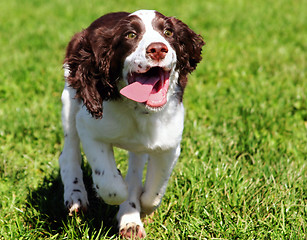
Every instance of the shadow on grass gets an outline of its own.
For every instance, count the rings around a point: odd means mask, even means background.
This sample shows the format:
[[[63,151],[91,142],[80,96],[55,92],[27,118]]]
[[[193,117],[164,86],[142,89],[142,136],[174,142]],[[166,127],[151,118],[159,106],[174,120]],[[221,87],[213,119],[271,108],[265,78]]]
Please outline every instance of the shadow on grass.
[[[91,238],[97,235],[106,236],[111,236],[117,233],[117,227],[116,214],[118,210],[118,206],[111,206],[107,205],[97,197],[95,192],[92,187],[91,171],[89,166],[83,166],[84,178],[84,182],[88,193],[89,207],[86,213],[82,213],[81,215],[72,217],[68,216],[68,212],[64,206],[63,195],[63,186],[59,172],[48,178],[45,178],[42,184],[36,190],[30,189],[29,190],[26,207],[25,220],[30,229],[36,232],[40,232],[43,236],[50,235],[59,234],[63,236],[67,236],[72,235],[76,236],[80,235],[80,238],[86,231]],[[97,233],[101,230],[100,234]]]

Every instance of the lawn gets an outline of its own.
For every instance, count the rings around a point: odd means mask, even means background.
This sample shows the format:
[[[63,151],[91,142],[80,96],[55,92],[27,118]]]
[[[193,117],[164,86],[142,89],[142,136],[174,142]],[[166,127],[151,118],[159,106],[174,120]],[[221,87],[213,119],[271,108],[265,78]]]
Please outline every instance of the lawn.
[[[307,239],[307,114],[307,0],[263,0],[255,1],[233,0],[148,1],[134,0],[101,1],[31,0],[0,1],[0,229],[0,239],[118,239],[115,216],[118,207],[109,207],[96,197],[91,187],[91,172],[84,157],[83,165],[87,187],[90,194],[90,210],[83,216],[68,217],[63,205],[63,187],[60,179],[58,160],[63,144],[60,116],[61,107],[60,96],[64,85],[62,65],[66,45],[74,33],[86,27],[97,17],[112,11],[134,11],[138,9],[156,9],[169,16],[177,16],[203,37],[206,42],[203,53],[203,60],[196,71],[190,76],[184,99],[186,114],[181,157],[173,173],[163,202],[154,215],[145,219],[148,239]],[[125,173],[127,152],[116,150],[117,165]]]

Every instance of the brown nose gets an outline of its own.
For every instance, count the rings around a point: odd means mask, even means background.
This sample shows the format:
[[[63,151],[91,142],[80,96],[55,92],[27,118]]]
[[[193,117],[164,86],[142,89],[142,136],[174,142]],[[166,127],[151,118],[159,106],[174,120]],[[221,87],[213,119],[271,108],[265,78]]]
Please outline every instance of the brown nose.
[[[166,54],[168,53],[168,49],[166,45],[164,43],[160,42],[154,42],[149,45],[146,50],[146,55],[150,57],[152,60],[159,61],[165,58]]]

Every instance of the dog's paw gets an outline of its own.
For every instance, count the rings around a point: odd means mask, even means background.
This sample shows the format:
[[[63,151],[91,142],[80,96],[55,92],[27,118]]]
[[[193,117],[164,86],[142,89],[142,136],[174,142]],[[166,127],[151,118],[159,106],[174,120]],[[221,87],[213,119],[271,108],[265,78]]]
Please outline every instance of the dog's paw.
[[[75,188],[67,192],[65,192],[64,197],[64,201],[65,205],[69,212],[70,217],[71,216],[75,213],[79,214],[81,212],[86,212],[87,209],[89,204],[86,191],[84,188]]]
[[[144,227],[141,225],[136,224],[138,223],[131,222],[133,223],[128,223],[124,226],[120,228],[119,232],[120,236],[124,238],[125,239],[141,239],[146,237],[146,233]]]
[[[110,205],[119,205],[127,199],[128,195],[128,191],[127,186],[120,173],[121,172],[117,172],[113,174],[111,173],[113,172],[107,172],[103,170],[97,170],[96,168],[93,175],[94,187],[99,196],[104,200],[104,202]]]
[[[66,206],[69,212],[69,216],[74,216],[75,214],[79,215],[82,211],[84,214],[87,210],[88,205],[83,205],[82,206],[81,201],[75,202],[77,203],[71,202],[70,204],[67,200],[66,202],[67,206]]]
[[[154,195],[147,194],[147,192],[144,192],[141,196],[140,200],[141,204],[141,216],[142,218],[153,213],[159,206],[161,202],[162,197],[163,196],[158,194]]]

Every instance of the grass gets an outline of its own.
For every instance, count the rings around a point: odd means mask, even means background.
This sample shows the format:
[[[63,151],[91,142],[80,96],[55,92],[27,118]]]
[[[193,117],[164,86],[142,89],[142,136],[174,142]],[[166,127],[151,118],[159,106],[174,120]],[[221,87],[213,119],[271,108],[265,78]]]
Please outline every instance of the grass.
[[[91,207],[85,216],[68,217],[63,206],[63,189],[59,174],[58,158],[63,143],[60,116],[61,105],[60,98],[63,82],[61,65],[66,46],[72,34],[89,25],[96,17],[111,11],[133,11],[141,8],[156,9],[168,15],[177,16],[197,32],[202,34],[207,44],[204,50],[204,60],[190,78],[184,100],[186,108],[185,130],[182,145],[182,154],[171,178],[166,195],[158,211],[151,217],[146,219],[148,239],[306,239],[307,225],[307,173],[306,169],[307,151],[307,83],[306,79],[307,25],[307,0],[286,1],[200,0],[182,1],[129,1],[119,0],[115,3],[111,1],[66,1],[12,0],[0,2],[0,67],[0,239],[117,239],[115,214],[118,208],[104,205],[92,192],[90,170],[85,160],[84,166],[86,183],[90,194]],[[116,151],[117,163],[125,173],[126,163],[126,152]]]

